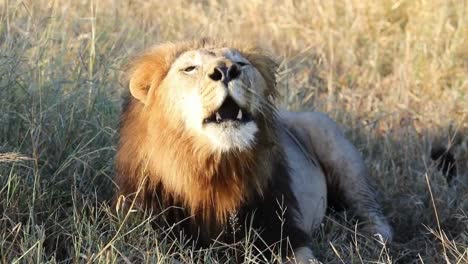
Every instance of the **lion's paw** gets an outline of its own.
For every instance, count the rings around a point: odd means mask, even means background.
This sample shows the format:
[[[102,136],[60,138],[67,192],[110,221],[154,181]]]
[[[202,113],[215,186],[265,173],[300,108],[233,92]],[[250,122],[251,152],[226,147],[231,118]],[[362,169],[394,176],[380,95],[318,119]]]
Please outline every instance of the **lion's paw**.
[[[392,227],[388,224],[386,220],[383,220],[379,219],[378,221],[374,221],[374,223],[368,224],[364,226],[363,230],[367,233],[374,236],[378,236],[376,237],[383,242],[388,243],[392,241],[393,237],[393,231]]]

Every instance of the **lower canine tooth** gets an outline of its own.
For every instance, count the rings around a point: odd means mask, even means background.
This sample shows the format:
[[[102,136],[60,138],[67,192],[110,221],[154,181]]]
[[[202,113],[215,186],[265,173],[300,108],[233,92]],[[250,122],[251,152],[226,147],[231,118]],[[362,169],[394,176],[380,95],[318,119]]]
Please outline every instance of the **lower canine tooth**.
[[[239,120],[243,120],[242,119],[243,114],[241,109],[240,108],[237,115],[237,119]]]
[[[218,112],[216,112],[216,121],[219,122],[223,119],[222,118]]]

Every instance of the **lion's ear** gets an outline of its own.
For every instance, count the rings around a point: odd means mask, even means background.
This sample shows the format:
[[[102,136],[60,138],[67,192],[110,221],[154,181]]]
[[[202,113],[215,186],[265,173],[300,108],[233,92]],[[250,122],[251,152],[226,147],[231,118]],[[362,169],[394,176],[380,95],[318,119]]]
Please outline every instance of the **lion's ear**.
[[[129,75],[129,87],[131,95],[146,105],[150,90],[159,86],[160,82],[165,78],[170,66],[168,62],[171,52],[165,47],[159,46],[149,52],[134,59],[130,66]]]

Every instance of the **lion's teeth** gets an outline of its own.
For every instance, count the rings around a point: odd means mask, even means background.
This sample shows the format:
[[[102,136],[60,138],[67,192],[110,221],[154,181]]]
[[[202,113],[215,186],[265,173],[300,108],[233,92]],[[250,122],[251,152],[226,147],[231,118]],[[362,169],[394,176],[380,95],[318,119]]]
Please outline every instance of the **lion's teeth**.
[[[241,109],[240,108],[237,115],[237,119],[239,120],[243,120],[242,119],[243,114]]]
[[[216,112],[216,121],[218,122],[222,121],[222,118],[220,114],[218,113],[220,112]]]

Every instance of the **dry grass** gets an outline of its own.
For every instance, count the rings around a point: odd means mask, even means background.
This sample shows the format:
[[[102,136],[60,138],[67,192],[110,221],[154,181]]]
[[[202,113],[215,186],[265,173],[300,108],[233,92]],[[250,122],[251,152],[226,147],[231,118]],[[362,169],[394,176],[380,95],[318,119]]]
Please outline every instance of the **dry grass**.
[[[395,242],[387,246],[357,233],[347,213],[332,214],[315,234],[314,251],[324,263],[468,263],[468,145],[468,2],[464,0],[404,1],[339,0],[279,1],[199,1],[193,4],[183,1],[103,0],[99,1],[1,0],[0,7],[0,263],[85,262],[164,263],[173,251],[187,262],[215,262],[219,250],[193,251],[183,240],[157,239],[158,231],[151,228],[149,217],[138,215],[121,216],[113,214],[106,201],[114,193],[112,179],[120,96],[126,85],[121,79],[123,66],[130,56],[145,47],[158,42],[206,36],[253,40],[269,50],[282,61],[279,76],[282,96],[279,102],[284,108],[326,111],[342,125],[348,135],[364,154],[374,180],[382,191],[382,200],[396,232]],[[459,167],[458,183],[450,187],[428,157],[432,144],[453,144]]]

